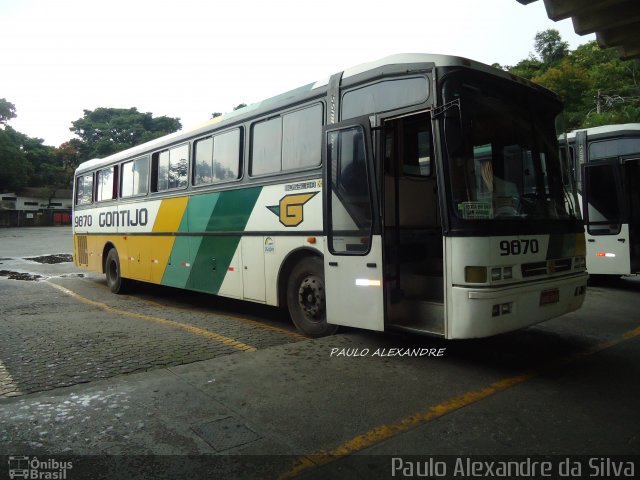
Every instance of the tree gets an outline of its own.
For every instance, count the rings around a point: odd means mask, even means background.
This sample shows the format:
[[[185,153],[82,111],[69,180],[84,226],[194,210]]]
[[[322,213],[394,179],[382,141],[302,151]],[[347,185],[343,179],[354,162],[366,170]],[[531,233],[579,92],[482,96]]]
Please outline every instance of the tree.
[[[614,49],[601,49],[594,40],[580,46],[574,51],[569,51],[568,44],[562,40],[558,31],[551,29],[535,34],[535,49],[539,57],[530,56],[513,67],[505,67],[509,72],[531,80],[559,94],[565,103],[565,119],[567,128],[573,129],[617,123],[636,122],[640,120],[640,68],[636,61],[622,61]]]
[[[25,159],[25,154],[22,150],[20,144],[17,140],[16,136],[17,132],[8,126],[4,129],[0,129],[0,192],[13,191],[28,185],[30,176],[32,172],[29,162]]]
[[[536,51],[545,65],[552,65],[567,56],[569,52],[569,47],[568,42],[562,41],[559,31],[555,29],[548,29],[542,32],[538,32],[535,36],[534,46]]]
[[[72,123],[73,127],[69,129],[81,139],[70,141],[72,146],[77,149],[82,160],[106,156],[179,130],[181,126],[179,119],[164,116],[153,118],[151,113],[145,113],[139,112],[136,107],[127,109],[107,108],[99,108],[95,110],[84,110],[84,116]]]
[[[539,76],[533,78],[532,81],[541,85],[557,93],[562,99],[565,105],[565,120],[568,128],[573,129],[580,127],[590,108],[592,103],[591,98],[584,93],[592,90],[593,84],[588,72],[585,68],[568,60],[562,60],[558,65],[547,70]]]
[[[72,187],[74,171],[78,166],[81,163],[79,151],[73,146],[71,142],[65,142],[55,149],[53,154],[56,162],[61,168],[61,185],[65,185],[68,188]]]
[[[16,109],[15,105],[9,102],[3,97],[0,101],[0,124],[6,125],[9,120],[16,117]]]
[[[531,56],[527,59],[521,60],[519,63],[512,67],[506,67],[509,72],[527,79],[530,80],[535,77],[541,74],[544,68],[543,63],[537,59]]]
[[[586,128],[605,125],[629,123],[640,123],[640,108],[632,105],[624,105],[624,106],[599,113],[595,112],[590,112],[582,123],[581,127]]]

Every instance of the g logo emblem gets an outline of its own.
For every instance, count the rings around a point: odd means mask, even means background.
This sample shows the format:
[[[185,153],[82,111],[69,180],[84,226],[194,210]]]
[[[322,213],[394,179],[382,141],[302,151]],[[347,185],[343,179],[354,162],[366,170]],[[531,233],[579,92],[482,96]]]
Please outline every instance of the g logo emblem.
[[[318,192],[313,192],[311,193],[292,194],[282,197],[278,206],[266,206],[269,210],[279,217],[280,223],[287,227],[295,227],[301,224],[304,219],[304,214],[303,207],[309,200],[315,196]]]

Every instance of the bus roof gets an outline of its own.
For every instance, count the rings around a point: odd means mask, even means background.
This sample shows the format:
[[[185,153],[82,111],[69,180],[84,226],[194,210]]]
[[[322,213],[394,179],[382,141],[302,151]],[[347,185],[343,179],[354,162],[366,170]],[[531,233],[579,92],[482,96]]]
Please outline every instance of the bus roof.
[[[321,96],[327,91],[330,75],[317,81],[269,98],[234,111],[189,127],[185,129],[130,148],[103,158],[92,159],[82,163],[76,168],[76,173],[80,173],[126,159],[146,154],[153,150],[205,134],[218,124],[222,126],[231,125],[244,118],[266,112],[280,104],[288,102],[292,103],[316,96]],[[524,84],[531,87],[551,93],[546,89],[514,75],[479,62],[462,57],[446,55],[422,53],[405,53],[392,55],[373,61],[354,66],[342,71],[342,84],[359,81],[361,77],[379,78],[383,74],[391,70],[396,72],[400,69],[404,73],[423,70],[430,67],[468,67]]]
[[[588,137],[598,135],[604,135],[618,133],[629,132],[633,132],[640,131],[640,123],[629,123],[625,124],[616,124],[594,127],[577,129],[567,133],[567,138],[571,139],[575,138],[577,132],[586,131]]]

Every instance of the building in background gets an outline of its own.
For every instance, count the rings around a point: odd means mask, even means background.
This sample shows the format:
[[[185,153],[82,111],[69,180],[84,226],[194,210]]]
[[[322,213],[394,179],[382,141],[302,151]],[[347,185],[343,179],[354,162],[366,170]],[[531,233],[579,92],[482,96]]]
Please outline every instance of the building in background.
[[[0,227],[43,226],[71,225],[72,191],[67,189],[55,189],[43,187],[45,188],[25,188],[13,193],[0,193]]]

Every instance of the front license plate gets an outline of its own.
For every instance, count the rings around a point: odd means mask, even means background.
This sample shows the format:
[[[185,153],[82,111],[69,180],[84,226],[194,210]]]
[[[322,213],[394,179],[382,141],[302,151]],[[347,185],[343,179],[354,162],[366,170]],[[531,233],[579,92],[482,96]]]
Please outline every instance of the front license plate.
[[[559,289],[551,289],[542,291],[540,295],[540,305],[546,305],[555,303],[559,302]]]

